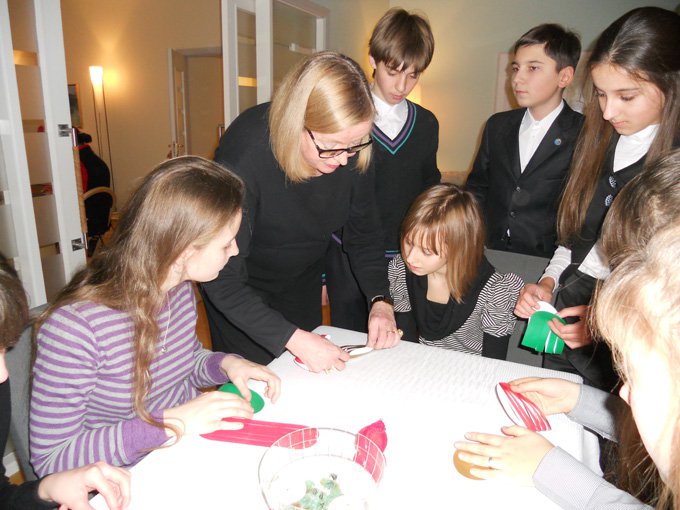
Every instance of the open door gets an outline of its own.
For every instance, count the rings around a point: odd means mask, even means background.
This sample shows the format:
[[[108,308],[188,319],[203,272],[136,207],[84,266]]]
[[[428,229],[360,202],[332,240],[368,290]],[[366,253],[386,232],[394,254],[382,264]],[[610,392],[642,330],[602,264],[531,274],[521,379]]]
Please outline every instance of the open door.
[[[326,48],[328,10],[308,0],[222,0],[222,31],[225,123],[229,124],[239,113],[253,105],[269,101],[279,81],[291,66],[305,56]]]
[[[187,154],[187,124],[186,113],[187,107],[186,84],[186,56],[177,50],[170,49],[169,54],[171,74],[171,98],[172,102],[171,117],[172,139],[170,147],[170,156],[175,157]]]
[[[81,227],[73,154],[60,4],[52,0],[0,0],[0,249],[11,260],[21,277],[29,296],[31,306],[38,306],[57,293],[85,261],[84,236]]]

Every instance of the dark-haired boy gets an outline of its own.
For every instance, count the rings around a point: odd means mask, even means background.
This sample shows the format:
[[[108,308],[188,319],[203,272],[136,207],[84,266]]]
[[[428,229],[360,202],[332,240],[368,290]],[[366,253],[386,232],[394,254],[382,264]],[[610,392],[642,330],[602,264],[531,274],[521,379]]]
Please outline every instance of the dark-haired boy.
[[[556,247],[556,215],[576,141],[583,122],[583,116],[570,108],[562,98],[564,90],[572,81],[581,50],[579,36],[557,24],[543,24],[531,29],[515,42],[512,66],[512,88],[517,101],[522,108],[493,115],[487,122],[479,149],[467,182],[467,188],[476,195],[485,214],[487,230],[487,248],[509,251],[550,258]]]
[[[434,49],[434,38],[428,21],[423,17],[400,8],[394,8],[387,11],[375,26],[369,42],[369,59],[373,72],[372,92],[377,113],[372,128],[372,164],[375,174],[376,198],[383,226],[386,264],[399,252],[399,228],[407,210],[417,195],[427,187],[440,182],[441,176],[437,166],[436,155],[438,147],[438,121],[430,111],[406,99],[431,61]],[[367,304],[377,296],[363,296],[352,273],[347,256],[342,249],[341,233],[337,233],[331,243],[327,256],[326,281],[330,304],[331,325],[359,331],[366,331],[368,312]]]

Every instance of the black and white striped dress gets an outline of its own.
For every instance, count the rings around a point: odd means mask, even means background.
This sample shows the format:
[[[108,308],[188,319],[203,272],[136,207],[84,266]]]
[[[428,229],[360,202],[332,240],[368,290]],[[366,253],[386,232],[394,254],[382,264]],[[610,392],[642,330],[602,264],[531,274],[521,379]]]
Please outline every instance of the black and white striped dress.
[[[513,312],[520,290],[524,283],[520,277],[513,273],[502,274],[495,271],[480,292],[476,305],[468,318],[459,329],[438,340],[430,341],[419,336],[420,343],[472,354],[481,355],[484,333],[497,337],[507,336],[512,333],[516,319]],[[390,282],[390,291],[394,301],[394,309],[396,313],[403,312],[411,312],[412,308],[406,284],[406,268],[401,256],[396,256],[390,263],[388,267],[388,274]],[[455,306],[451,300],[447,306]],[[433,302],[432,306],[439,306]]]

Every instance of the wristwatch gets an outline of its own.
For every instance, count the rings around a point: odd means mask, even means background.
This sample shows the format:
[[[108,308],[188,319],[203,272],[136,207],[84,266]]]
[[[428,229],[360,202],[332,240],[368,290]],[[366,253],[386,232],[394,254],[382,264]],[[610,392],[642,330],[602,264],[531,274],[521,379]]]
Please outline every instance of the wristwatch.
[[[380,302],[384,302],[390,305],[390,306],[394,306],[394,301],[391,297],[382,295],[377,295],[371,299],[370,305],[371,309],[375,303]]]

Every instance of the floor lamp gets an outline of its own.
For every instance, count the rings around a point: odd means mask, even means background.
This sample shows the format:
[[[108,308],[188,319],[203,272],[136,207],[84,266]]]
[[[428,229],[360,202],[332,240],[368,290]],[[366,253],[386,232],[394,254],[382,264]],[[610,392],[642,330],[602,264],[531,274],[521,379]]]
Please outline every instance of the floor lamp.
[[[108,162],[111,175],[111,187],[115,193],[114,178],[114,172],[111,153],[108,117],[105,95],[105,91],[102,66],[90,66],[89,68],[94,107],[95,126],[97,139],[97,145],[100,156],[102,155],[101,142],[103,134],[102,123],[102,109],[103,111],[104,126],[106,133],[106,142],[109,161]]]

